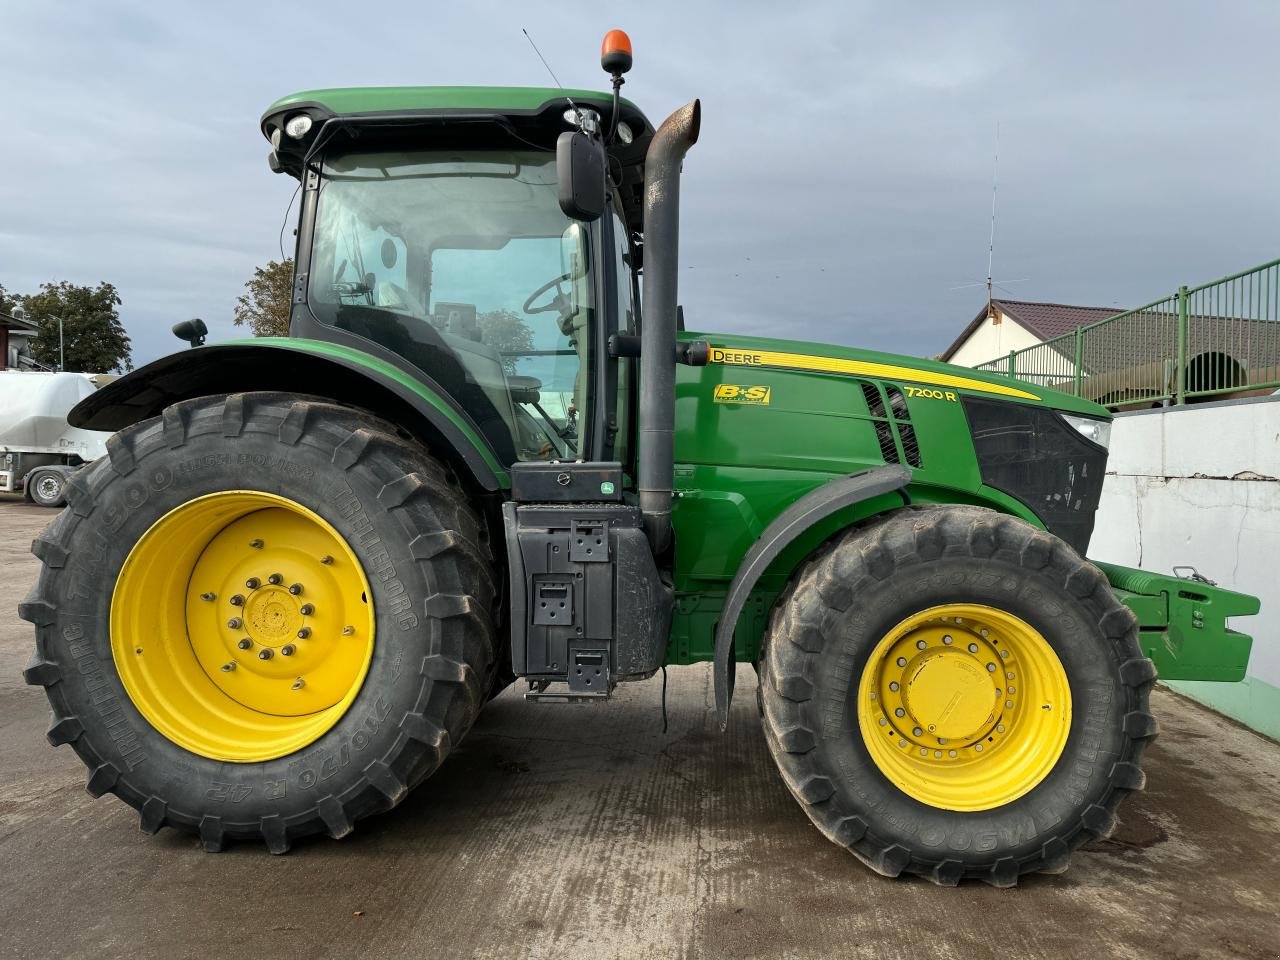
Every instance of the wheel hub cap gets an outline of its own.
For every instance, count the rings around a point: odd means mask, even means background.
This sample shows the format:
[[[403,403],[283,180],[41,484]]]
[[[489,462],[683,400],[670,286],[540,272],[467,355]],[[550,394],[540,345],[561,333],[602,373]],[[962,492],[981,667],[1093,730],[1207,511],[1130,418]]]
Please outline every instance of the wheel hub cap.
[[[919,663],[904,674],[902,701],[909,716],[918,724],[941,738],[972,740],[983,735],[988,727],[994,724],[994,684],[986,670],[970,654],[947,650],[918,659]]]

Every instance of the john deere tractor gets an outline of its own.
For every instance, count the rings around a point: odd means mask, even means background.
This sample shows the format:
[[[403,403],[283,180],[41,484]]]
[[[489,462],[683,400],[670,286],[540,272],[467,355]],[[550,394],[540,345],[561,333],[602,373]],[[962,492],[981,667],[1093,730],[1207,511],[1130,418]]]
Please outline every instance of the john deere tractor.
[[[315,90],[276,101],[261,120],[271,167],[301,183],[290,337],[204,345],[160,359],[106,386],[74,408],[73,425],[114,432],[105,457],[68,480],[66,509],[32,545],[44,568],[21,613],[37,630],[27,681],[44,686],[53,708],[52,744],[70,744],[88,767],[91,794],[113,793],[139,811],[143,830],[193,830],[209,851],[249,839],[278,854],[306,835],[346,836],[361,819],[393,807],[447,759],[491,696],[519,678],[531,704],[608,701],[618,684],[643,681],[665,667],[712,661],[717,718],[727,724],[737,663],[754,664],[763,736],[789,790],[820,831],[881,874],[1010,885],[1028,871],[1060,872],[1082,842],[1111,832],[1122,797],[1143,787],[1142,750],[1158,730],[1147,700],[1156,675],[1229,681],[1243,677],[1251,638],[1227,629],[1226,617],[1257,612],[1257,600],[1201,583],[1086,560],[1106,465],[1110,417],[1101,406],[1039,386],[926,360],[818,344],[686,330],[677,301],[678,203],[682,162],[700,131],[696,99],[655,127],[618,91],[631,64],[630,41],[614,31],[603,48],[613,90],[423,87]],[[199,345],[198,324],[177,331]]]

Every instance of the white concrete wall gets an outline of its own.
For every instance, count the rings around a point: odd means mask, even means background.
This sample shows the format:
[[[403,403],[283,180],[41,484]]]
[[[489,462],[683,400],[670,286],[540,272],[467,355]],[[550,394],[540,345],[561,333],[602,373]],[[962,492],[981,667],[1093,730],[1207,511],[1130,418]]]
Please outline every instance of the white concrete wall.
[[[1091,558],[1168,573],[1174,565],[1193,565],[1219,585],[1261,597],[1261,615],[1240,620],[1232,626],[1254,636],[1249,685],[1233,691],[1230,684],[1171,684],[1274,736],[1280,735],[1280,571],[1280,397],[1235,401],[1118,415],[1114,422],[1108,470],[1089,554]]]
[[[1040,340],[1011,318],[1002,313],[1000,324],[989,319],[985,320],[958,349],[948,362],[958,365],[972,367],[1002,357],[1006,357],[1010,351],[1023,349],[1040,344]]]

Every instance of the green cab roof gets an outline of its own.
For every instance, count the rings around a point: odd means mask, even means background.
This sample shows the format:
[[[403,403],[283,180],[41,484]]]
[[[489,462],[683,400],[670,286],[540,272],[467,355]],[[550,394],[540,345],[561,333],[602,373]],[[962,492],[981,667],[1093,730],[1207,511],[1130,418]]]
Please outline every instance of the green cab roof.
[[[379,144],[399,148],[410,142],[422,143],[426,139],[451,146],[487,136],[489,146],[499,142],[540,145],[544,149],[554,149],[557,135],[571,128],[563,113],[572,104],[588,106],[600,115],[602,126],[612,123],[613,97],[610,92],[542,87],[430,86],[320,88],[295,93],[275,101],[261,117],[260,132],[275,145],[270,158],[272,170],[300,178],[304,162],[320,147],[350,140],[335,140],[333,133],[359,134],[361,143],[372,149]],[[641,111],[628,99],[619,100],[619,119],[633,132],[630,143],[615,141],[609,148],[626,221],[635,232],[642,229],[643,162],[654,128]],[[305,113],[312,125],[300,140],[281,135],[287,121]]]
[[[289,107],[320,105],[336,115],[412,112],[471,111],[496,114],[527,114],[541,112],[549,103],[567,100],[612,104],[612,94],[599,91],[537,87],[429,86],[390,87],[329,88],[298,92],[279,99],[267,109],[265,116],[269,117]],[[634,111],[635,105],[624,99],[623,104]]]

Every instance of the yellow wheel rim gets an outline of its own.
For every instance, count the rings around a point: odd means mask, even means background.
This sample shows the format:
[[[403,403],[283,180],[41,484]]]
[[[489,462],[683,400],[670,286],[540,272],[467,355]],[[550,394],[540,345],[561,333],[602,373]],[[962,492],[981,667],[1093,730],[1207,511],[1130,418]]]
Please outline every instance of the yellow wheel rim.
[[[141,714],[165,737],[195,754],[223,761],[259,762],[287,755],[317,740],[342,717],[360,690],[373,656],[374,614],[365,573],[344,539],[316,513],[284,497],[253,491],[230,491],[199,497],[167,513],[146,532],[126,558],[112,596],[110,623],[112,656],[127,693]]]
[[[1065,749],[1071,722],[1071,695],[1066,673],[1053,649],[1038,631],[1017,616],[986,605],[950,604],[929,608],[900,622],[877,645],[864,669],[858,686],[857,717],[862,738],[879,770],[906,794],[925,804],[954,811],[982,811],[1002,806],[1028,793],[1049,774]]]

